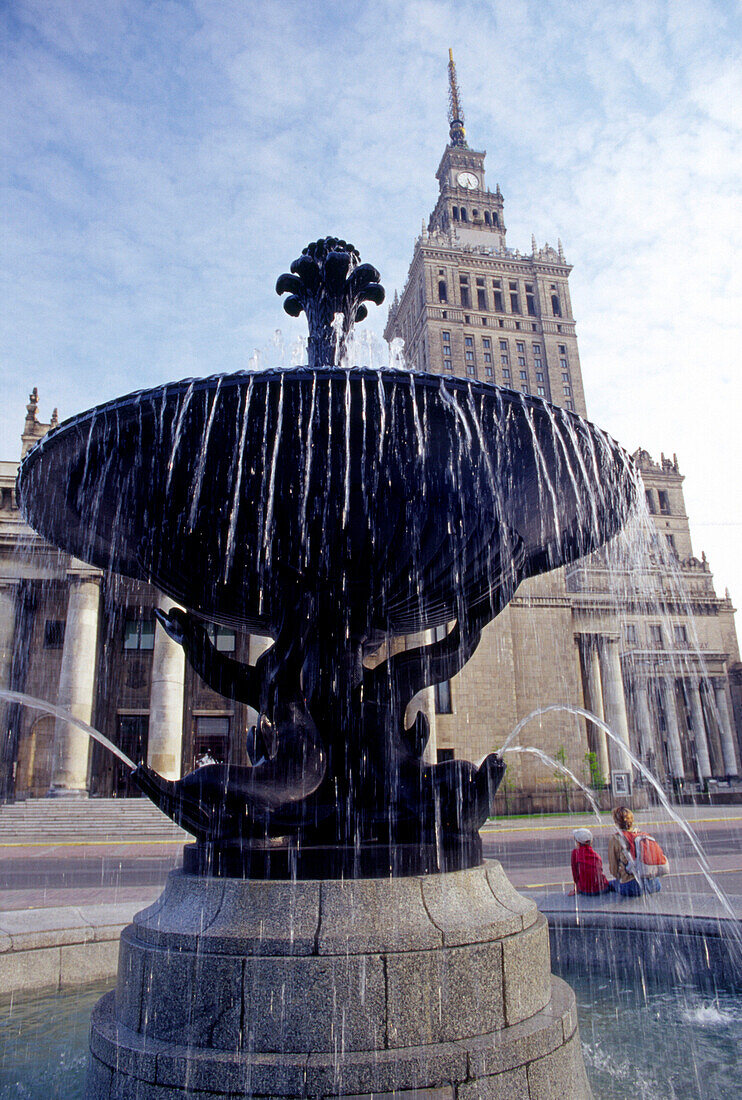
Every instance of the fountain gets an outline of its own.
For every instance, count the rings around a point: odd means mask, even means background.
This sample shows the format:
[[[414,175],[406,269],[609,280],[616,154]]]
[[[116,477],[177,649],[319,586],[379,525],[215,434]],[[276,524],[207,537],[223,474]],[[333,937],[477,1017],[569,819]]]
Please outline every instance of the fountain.
[[[308,246],[276,285],[289,315],[307,314],[309,366],[188,380],[131,395],[77,416],[46,435],[24,460],[17,485],[25,517],[47,539],[90,564],[155,584],[178,605],[158,619],[212,689],[252,705],[259,716],[245,746],[252,765],[210,764],[174,782],[139,764],[132,778],[153,801],[196,837],[158,902],[137,916],[122,936],[117,991],[101,999],[93,1015],[88,1096],[368,1096],[410,1090],[428,1097],[503,1095],[589,1097],[570,988],[550,975],[546,920],[511,888],[497,862],[483,862],[479,835],[506,767],[496,752],[480,763],[427,761],[428,724],[423,713],[405,726],[407,705],[423,689],[453,676],[473,654],[485,626],[507,605],[521,581],[574,560],[600,547],[620,529],[636,498],[636,479],[626,454],[603,433],[574,414],[496,386],[396,369],[381,371],[340,366],[353,323],[385,297],[377,273],[348,243],[331,237]],[[274,642],[253,667],[215,650],[205,629],[208,621],[266,636]]]

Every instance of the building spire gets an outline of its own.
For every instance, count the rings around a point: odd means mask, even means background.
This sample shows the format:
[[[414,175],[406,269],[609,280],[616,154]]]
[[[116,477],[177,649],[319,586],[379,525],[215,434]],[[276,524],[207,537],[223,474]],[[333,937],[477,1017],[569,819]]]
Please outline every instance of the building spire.
[[[455,65],[451,48],[449,48],[449,62],[448,66],[449,80],[449,106],[450,144],[455,147],[467,147],[463,110],[461,105]]]

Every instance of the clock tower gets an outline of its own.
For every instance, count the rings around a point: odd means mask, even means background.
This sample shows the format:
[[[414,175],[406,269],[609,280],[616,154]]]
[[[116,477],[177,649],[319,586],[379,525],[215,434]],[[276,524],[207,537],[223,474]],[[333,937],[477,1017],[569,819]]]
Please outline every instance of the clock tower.
[[[503,216],[503,198],[498,186],[494,193],[486,189],[484,163],[486,152],[473,150],[467,144],[463,113],[453,57],[449,49],[449,115],[450,137],[436,174],[440,190],[439,199],[429,221],[428,231],[448,233],[454,231],[461,244],[480,245],[501,249],[505,247],[505,228]]]

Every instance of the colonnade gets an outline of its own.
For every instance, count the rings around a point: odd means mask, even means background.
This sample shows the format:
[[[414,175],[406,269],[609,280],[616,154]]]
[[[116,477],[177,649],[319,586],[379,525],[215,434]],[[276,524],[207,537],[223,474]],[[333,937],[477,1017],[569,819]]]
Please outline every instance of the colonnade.
[[[725,680],[722,676],[704,676],[699,673],[683,673],[638,665],[622,670],[618,636],[586,634],[578,637],[587,709],[606,722],[626,746],[630,746],[628,714],[630,701],[637,741],[634,750],[643,763],[654,763],[664,758],[669,778],[675,780],[696,779],[686,773],[676,686],[680,680],[688,707],[686,726],[692,738],[698,777],[702,782],[715,776],[737,777],[739,773]],[[605,732],[595,726],[592,740],[601,773],[607,778],[616,770],[631,770],[628,758],[619,747],[608,745]],[[661,745],[657,709],[661,708],[665,729]],[[713,752],[708,739],[718,731],[719,752]],[[707,713],[712,715],[713,729],[707,719]]]

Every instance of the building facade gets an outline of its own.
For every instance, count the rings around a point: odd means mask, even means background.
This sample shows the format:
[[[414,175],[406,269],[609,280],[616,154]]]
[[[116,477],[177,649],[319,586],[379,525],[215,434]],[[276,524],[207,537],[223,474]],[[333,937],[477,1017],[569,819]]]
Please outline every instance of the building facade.
[[[678,462],[640,451],[634,456],[644,482],[648,513],[625,545],[524,583],[506,609],[486,628],[476,653],[458,676],[417,700],[430,717],[429,759],[481,759],[531,714],[516,743],[538,749],[594,787],[611,781],[617,794],[642,777],[627,758],[626,747],[669,789],[739,778],[742,723],[742,675],[731,598],[717,596],[707,560],[694,555]],[[150,586],[107,575],[50,547],[22,521],[15,496],[16,460],[0,461],[0,686],[60,705],[77,719],[95,726],[136,762],[146,761],[169,779],[191,770],[205,753],[215,760],[246,764],[245,733],[256,717],[250,708],[217,695],[202,682],[155,620],[154,609],[168,601]],[[391,305],[385,336],[402,338],[409,367],[492,383],[587,414],[569,282],[570,269],[561,246],[532,246],[529,255],[507,246],[503,194],[485,184],[485,153],[468,148],[452,63],[450,138],[437,171],[439,197],[427,226],[415,243],[406,285]],[[63,718],[0,701],[3,736],[0,798],[132,794],[126,768]],[[517,752],[508,758],[508,784],[515,790],[549,793],[564,784],[561,775],[535,755]],[[267,642],[215,626],[212,637],[218,648],[253,664]],[[36,390],[30,396],[20,449],[24,454],[57,420],[40,421]],[[611,729],[615,742],[579,711],[588,710]]]
[[[568,711],[547,710],[525,727],[519,741],[539,748],[591,781],[614,779],[619,791],[631,769],[622,742],[668,787],[733,779],[740,775],[739,653],[731,599],[717,597],[707,560],[694,556],[677,459],[655,461],[642,449],[634,457],[644,482],[648,514],[624,550],[602,554],[522,585],[508,608],[486,629],[476,655],[452,683],[437,693],[436,752],[479,760],[531,712],[561,704],[589,710],[607,723],[620,742],[611,742],[601,728]],[[485,154],[467,145],[454,68],[451,62],[450,139],[437,169],[440,196],[415,245],[406,283],[391,305],[385,336],[404,340],[407,365],[422,371],[462,376],[536,396],[586,416],[587,409],[569,286],[570,270],[561,245],[538,247],[534,238],[528,255],[507,247],[503,193],[485,186]],[[508,764],[516,787],[535,790],[555,783],[540,761],[522,755]]]

